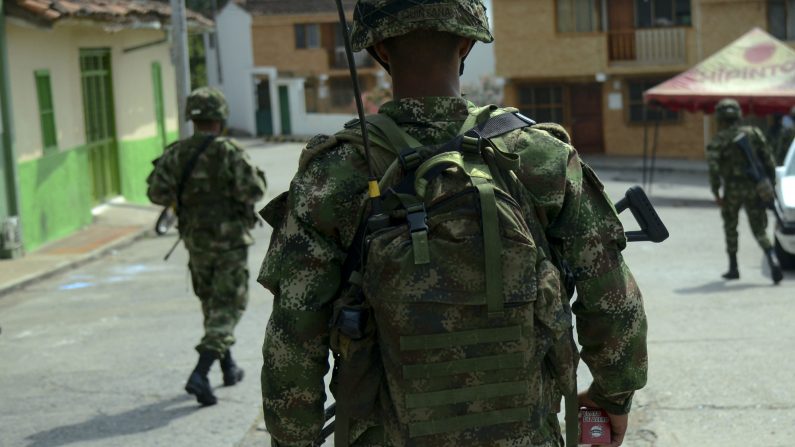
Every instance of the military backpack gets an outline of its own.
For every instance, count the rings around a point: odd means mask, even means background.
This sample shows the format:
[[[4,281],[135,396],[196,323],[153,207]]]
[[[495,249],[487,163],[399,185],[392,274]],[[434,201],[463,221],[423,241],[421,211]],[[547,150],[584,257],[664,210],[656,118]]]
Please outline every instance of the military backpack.
[[[334,305],[331,342],[336,361],[331,387],[337,399],[335,445],[346,446],[370,424],[384,424],[385,437],[404,446],[521,445],[538,443],[539,431],[564,393],[569,411],[575,406],[577,350],[573,342],[571,311],[554,251],[548,243],[531,194],[513,173],[519,166],[519,156],[510,150],[507,135],[536,124],[516,111],[491,106],[473,110],[457,137],[443,145],[423,146],[384,115],[367,116],[370,139],[374,144],[373,163],[381,176],[382,214],[373,220],[367,210],[343,269],[350,282]],[[338,142],[362,143],[354,122],[334,137]],[[567,411],[568,441],[576,443],[576,426]]]

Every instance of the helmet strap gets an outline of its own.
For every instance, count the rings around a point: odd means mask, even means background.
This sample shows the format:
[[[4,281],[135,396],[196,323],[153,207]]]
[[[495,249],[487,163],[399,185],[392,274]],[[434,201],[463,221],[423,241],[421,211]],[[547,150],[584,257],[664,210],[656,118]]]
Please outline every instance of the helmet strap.
[[[385,63],[377,54],[373,46],[371,46],[366,48],[366,50],[371,56],[374,59],[384,68],[387,73],[391,75],[390,70],[389,64]]]

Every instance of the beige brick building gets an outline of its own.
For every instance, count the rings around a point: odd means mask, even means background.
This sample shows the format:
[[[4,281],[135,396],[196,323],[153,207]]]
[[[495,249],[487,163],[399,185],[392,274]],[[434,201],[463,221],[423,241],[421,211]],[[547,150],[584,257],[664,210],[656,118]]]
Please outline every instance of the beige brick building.
[[[582,153],[603,153],[613,155],[638,155],[643,152],[645,131],[651,143],[655,119],[659,119],[658,154],[663,157],[703,158],[703,146],[715,130],[711,118],[700,113],[674,112],[644,109],[642,98],[643,91],[689,68],[727,45],[754,27],[761,27],[784,41],[795,40],[795,0],[493,0],[493,14],[497,75],[506,79],[505,103],[515,105],[537,121],[559,121],[570,131],[577,147]]]

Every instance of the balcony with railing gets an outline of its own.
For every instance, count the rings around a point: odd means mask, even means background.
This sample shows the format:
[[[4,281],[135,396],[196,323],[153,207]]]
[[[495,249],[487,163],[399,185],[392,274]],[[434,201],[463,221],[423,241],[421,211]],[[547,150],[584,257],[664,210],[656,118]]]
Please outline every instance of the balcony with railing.
[[[687,27],[665,27],[663,28],[645,28],[622,30],[612,30],[608,32],[608,56],[610,64],[646,65],[678,65],[687,63]]]

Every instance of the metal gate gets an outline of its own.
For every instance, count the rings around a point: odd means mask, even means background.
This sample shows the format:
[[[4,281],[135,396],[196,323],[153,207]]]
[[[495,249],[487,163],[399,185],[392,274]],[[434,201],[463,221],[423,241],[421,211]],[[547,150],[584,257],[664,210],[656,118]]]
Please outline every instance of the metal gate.
[[[89,155],[89,167],[92,178],[93,198],[95,202],[100,202],[119,194],[119,170],[115,124],[110,49],[80,49],[80,62],[86,141],[87,148]]]

